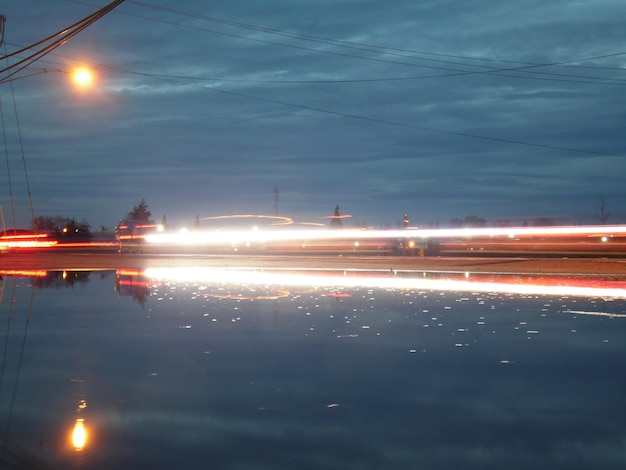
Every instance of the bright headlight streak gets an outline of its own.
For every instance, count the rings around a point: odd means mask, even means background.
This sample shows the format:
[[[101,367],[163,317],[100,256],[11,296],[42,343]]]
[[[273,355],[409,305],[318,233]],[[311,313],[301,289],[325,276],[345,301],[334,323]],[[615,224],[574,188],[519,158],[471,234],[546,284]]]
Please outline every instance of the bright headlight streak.
[[[28,241],[7,241],[9,242],[0,241],[0,249],[23,248],[41,248],[50,247],[55,245],[58,243],[55,241],[43,241],[32,240]]]
[[[571,236],[576,235],[599,236],[611,235],[620,236],[626,235],[626,225],[616,225],[612,226],[564,226],[542,227],[503,227],[448,229],[373,230],[347,229],[277,230],[239,230],[217,231],[194,231],[190,232],[150,234],[145,237],[146,241],[156,244],[172,244],[195,245],[254,243],[306,240],[386,239],[433,238],[503,237],[505,238],[531,236]]]
[[[600,298],[626,298],[626,288],[571,285],[544,285],[537,283],[510,283],[504,282],[443,279],[425,279],[417,277],[380,276],[356,274],[345,272],[332,275],[315,274],[304,271],[289,273],[275,271],[231,270],[204,268],[151,268],[145,271],[145,276],[160,281],[170,281],[186,283],[226,284],[245,285],[269,285],[309,287],[375,287],[385,289],[408,289],[465,292],[482,292],[529,295],[570,296]]]

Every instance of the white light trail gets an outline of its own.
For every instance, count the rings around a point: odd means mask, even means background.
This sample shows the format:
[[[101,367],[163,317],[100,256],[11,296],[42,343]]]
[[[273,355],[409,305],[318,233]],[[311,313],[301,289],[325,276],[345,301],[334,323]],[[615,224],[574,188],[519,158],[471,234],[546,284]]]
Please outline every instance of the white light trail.
[[[605,312],[593,312],[589,311],[571,310],[566,310],[562,312],[564,313],[578,315],[582,315],[597,316],[613,318],[626,318],[626,314],[622,314]]]
[[[330,229],[284,230],[274,229],[193,231],[183,230],[179,232],[157,233],[146,235],[145,240],[151,244],[173,245],[204,245],[262,243],[296,241],[333,240],[337,241],[344,240],[390,239],[464,238],[479,237],[508,238],[534,236],[626,236],[626,225],[599,226],[562,226],[540,227],[494,227],[450,229],[402,229],[392,230]]]

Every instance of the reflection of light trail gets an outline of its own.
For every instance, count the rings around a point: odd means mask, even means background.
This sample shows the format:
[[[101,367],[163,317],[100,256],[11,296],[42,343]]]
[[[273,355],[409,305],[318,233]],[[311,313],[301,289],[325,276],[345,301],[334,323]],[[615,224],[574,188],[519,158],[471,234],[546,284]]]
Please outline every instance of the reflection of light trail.
[[[47,276],[48,272],[43,270],[0,270],[0,276],[28,277],[43,277]]]
[[[626,314],[622,314],[603,312],[578,311],[576,310],[566,310],[562,312],[565,313],[578,315],[582,315],[597,316],[613,318],[626,318]]]
[[[510,238],[530,236],[542,236],[546,237],[555,236],[626,236],[626,225],[616,225],[614,226],[580,226],[480,228],[444,229],[414,229],[384,230],[340,229],[276,230],[264,230],[260,229],[244,230],[182,231],[178,233],[167,233],[151,234],[146,236],[146,241],[157,244],[209,245],[213,244],[246,243],[264,243],[268,242],[326,240],[405,239],[490,237],[494,238],[501,237]]]
[[[443,278],[437,279],[418,277],[413,273],[413,277],[395,274],[368,273],[349,271],[338,271],[331,274],[317,272],[310,270],[296,271],[233,269],[197,268],[151,268],[145,271],[145,277],[182,282],[201,282],[222,284],[249,285],[266,285],[320,287],[374,287],[394,289],[409,289],[462,292],[488,292],[527,295],[572,296],[600,298],[626,298],[626,282],[606,281],[595,280],[591,281],[576,279],[569,283],[567,278],[558,278],[558,283],[551,278],[534,279],[517,277],[515,281],[494,279],[482,280],[478,276],[474,279],[470,276],[464,279]]]
[[[202,293],[201,295],[204,297],[209,297],[224,300],[275,300],[288,297],[290,295],[290,291],[286,290],[277,290],[275,294],[271,294],[263,295],[261,294],[257,295],[231,294],[209,293]]]

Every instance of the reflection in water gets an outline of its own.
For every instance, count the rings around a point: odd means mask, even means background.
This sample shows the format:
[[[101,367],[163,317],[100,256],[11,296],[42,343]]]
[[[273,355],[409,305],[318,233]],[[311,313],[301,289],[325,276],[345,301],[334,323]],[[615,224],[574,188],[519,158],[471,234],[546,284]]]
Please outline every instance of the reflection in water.
[[[27,462],[36,463],[36,459],[32,459],[29,455],[10,440],[10,436],[12,431],[13,417],[16,399],[18,395],[18,386],[20,382],[26,340],[32,312],[34,296],[34,281],[30,287],[30,295],[27,307],[27,315],[19,349],[19,353],[8,406],[8,410],[4,410],[5,418],[2,440],[2,449],[0,453],[0,468],[4,468],[5,465],[10,466],[15,466],[18,468]],[[3,350],[2,361],[2,366],[0,372],[0,396],[4,395],[5,373],[7,366],[7,361],[11,351],[9,349],[9,341],[12,334],[11,329],[11,325],[14,313],[14,307],[17,302],[16,296],[17,290],[17,279],[13,277],[13,282],[10,290],[9,309],[7,318],[5,342]],[[1,307],[6,289],[6,279],[3,275],[0,294],[0,305]]]
[[[116,271],[115,289],[120,296],[130,296],[135,300],[143,307],[150,293],[150,288],[154,287],[154,282],[146,278],[141,271],[135,270],[123,269]]]
[[[211,284],[328,287],[344,288],[369,286],[387,289],[421,289],[456,292],[488,292],[530,295],[568,295],[584,297],[615,298],[626,298],[626,278],[614,276],[610,279],[594,276],[589,277],[568,275],[523,275],[467,273],[462,274],[442,272],[420,272],[405,270],[334,270],[312,269],[256,269],[246,268],[236,269],[183,267],[179,268],[150,268],[144,271],[124,269],[116,271],[115,289],[122,296],[130,296],[143,306],[152,289],[164,280],[185,283],[201,282]],[[4,271],[0,270],[0,275],[33,277],[36,288],[53,288],[72,287],[78,284],[87,284],[90,280],[91,271]],[[290,291],[278,289],[274,294],[268,292],[267,299],[283,298]],[[215,297],[230,296],[228,294],[215,293]]]
[[[420,273],[405,271],[369,271],[347,270],[332,271],[312,270],[277,270],[190,268],[151,268],[144,272],[145,278],[157,281],[169,280],[179,282],[201,282],[212,284],[301,286],[346,288],[353,287],[374,287],[386,289],[421,289],[454,292],[490,292],[529,295],[568,295],[586,297],[626,298],[626,281],[610,281],[599,279],[585,279],[568,277],[487,275],[469,274],[460,275],[435,273]]]
[[[564,310],[563,313],[578,315],[585,315],[598,316],[612,318],[626,318],[626,314],[615,313],[603,312],[596,312],[576,310]]]
[[[87,439],[87,434],[83,418],[77,418],[75,422],[71,437],[73,446],[75,451],[81,451],[84,449]]]
[[[90,279],[91,271],[71,271],[67,270],[57,271],[35,270],[23,270],[19,271],[11,270],[0,270],[0,276],[11,277],[27,277],[31,278],[35,287],[40,288],[65,288],[88,283]]]
[[[504,277],[409,272],[181,269],[177,270],[117,271],[82,277],[81,289],[58,289],[69,276],[51,272],[47,282],[31,277],[4,276],[0,310],[5,340],[0,393],[1,416],[10,416],[3,431],[2,468],[177,468],[334,469],[423,468],[513,469],[544,468],[624,468],[623,440],[626,309],[623,278],[609,280],[538,276]]]
[[[84,411],[87,407],[87,403],[85,399],[81,399],[78,404],[76,408],[76,413],[79,417],[76,418],[75,421],[71,436],[71,440],[74,450],[78,452],[84,450],[87,440],[88,434],[85,425]]]

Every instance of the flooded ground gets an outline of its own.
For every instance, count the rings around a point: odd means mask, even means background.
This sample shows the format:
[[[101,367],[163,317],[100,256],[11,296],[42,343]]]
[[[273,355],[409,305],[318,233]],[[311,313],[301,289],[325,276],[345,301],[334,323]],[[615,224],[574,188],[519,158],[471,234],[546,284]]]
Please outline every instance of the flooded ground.
[[[3,347],[0,401],[2,440],[1,468],[213,468],[226,469],[557,468],[624,468],[626,433],[626,280],[618,278],[602,279],[535,276],[484,276],[405,272],[308,270],[188,269],[29,272],[3,276],[0,307]]]

